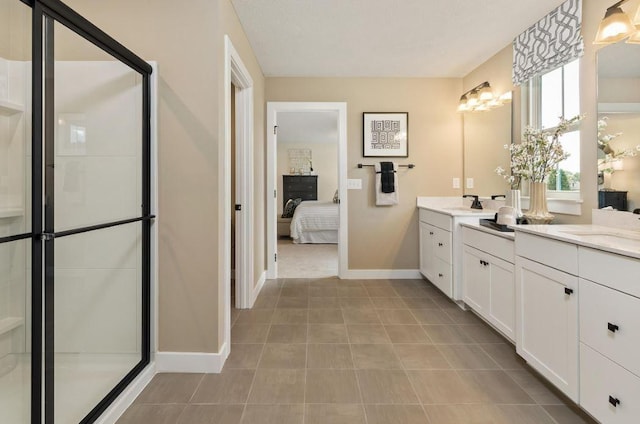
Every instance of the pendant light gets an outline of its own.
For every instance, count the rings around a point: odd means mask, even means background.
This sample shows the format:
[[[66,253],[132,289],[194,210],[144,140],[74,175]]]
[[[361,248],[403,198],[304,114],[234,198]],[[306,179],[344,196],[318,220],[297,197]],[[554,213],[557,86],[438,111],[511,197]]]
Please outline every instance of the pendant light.
[[[621,0],[607,9],[604,17],[599,26],[594,44],[610,44],[618,42],[634,34],[636,30],[630,19],[620,6],[628,0]]]

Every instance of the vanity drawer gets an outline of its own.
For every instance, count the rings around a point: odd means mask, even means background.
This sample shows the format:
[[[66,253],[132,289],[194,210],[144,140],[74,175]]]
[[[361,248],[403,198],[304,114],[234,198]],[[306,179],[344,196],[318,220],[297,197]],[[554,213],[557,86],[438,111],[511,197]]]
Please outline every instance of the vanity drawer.
[[[589,248],[579,247],[579,262],[580,276],[587,279],[640,298],[640,260],[620,255]]]
[[[436,257],[435,262],[435,273],[431,282],[437,287],[445,294],[450,297],[452,296],[452,265]]]
[[[602,354],[639,376],[640,376],[640,358],[638,352],[640,352],[640,299],[631,296],[603,286],[581,278],[579,283],[580,333],[580,340]]]
[[[516,232],[516,254],[534,261],[573,275],[578,275],[578,249],[576,245],[559,241],[545,237],[537,236],[522,232]]]
[[[638,399],[640,392],[640,379],[626,370],[587,346],[581,343],[580,348],[580,405],[601,423],[612,424],[637,424],[640,416],[640,403]]]
[[[514,246],[514,241],[507,239],[481,231],[466,227],[463,227],[463,243],[467,245],[482,251],[513,264],[515,259]]]
[[[451,232],[447,231],[438,228],[434,228],[434,247],[435,255],[446,263],[451,264],[452,262],[452,236]]]
[[[437,227],[448,231],[452,231],[452,220],[451,216],[429,210],[423,209],[419,209],[419,220],[426,223],[433,225]]]

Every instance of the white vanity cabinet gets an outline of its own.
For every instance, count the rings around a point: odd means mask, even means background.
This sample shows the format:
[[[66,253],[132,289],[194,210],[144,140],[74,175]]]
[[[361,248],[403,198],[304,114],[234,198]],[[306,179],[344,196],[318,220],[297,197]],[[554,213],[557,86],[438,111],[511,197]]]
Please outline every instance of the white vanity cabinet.
[[[515,291],[514,268],[514,245],[513,236],[492,234],[481,229],[463,225],[462,231],[463,245],[463,299],[466,304],[509,339],[515,343]]]
[[[452,272],[452,251],[451,247],[452,239],[452,218],[447,215],[425,210],[420,210],[420,271],[424,276],[449,297],[453,297]]]
[[[579,246],[580,296],[579,314],[580,318],[580,405],[602,423],[637,424],[640,413],[640,260]]]
[[[515,264],[516,292],[516,350],[530,365],[573,400],[578,403],[579,386],[578,379],[579,370],[578,337],[578,249],[576,245],[525,233],[519,232],[516,237],[516,260]]]
[[[445,208],[441,213],[436,210],[419,207],[420,249],[420,273],[453,300],[462,301],[463,297],[462,280],[462,223],[478,223],[480,218],[493,217],[495,211],[476,211],[459,207],[455,208]]]

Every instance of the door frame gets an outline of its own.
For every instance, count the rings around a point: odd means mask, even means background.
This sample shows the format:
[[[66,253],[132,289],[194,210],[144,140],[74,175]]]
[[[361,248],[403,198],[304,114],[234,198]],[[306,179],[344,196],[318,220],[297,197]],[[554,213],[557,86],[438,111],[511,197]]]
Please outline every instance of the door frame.
[[[267,177],[266,184],[266,194],[267,220],[266,224],[267,238],[267,278],[272,279],[277,278],[277,204],[277,137],[278,113],[311,111],[322,112],[338,112],[338,188],[340,201],[339,206],[338,268],[338,278],[345,278],[348,270],[348,209],[347,186],[347,102],[267,102],[267,133],[266,166]]]
[[[236,211],[235,246],[235,254],[236,308],[251,308],[255,300],[253,286],[254,274],[253,251],[253,143],[254,121],[253,112],[254,106],[253,81],[239,54],[234,47],[229,36],[224,35],[224,79],[223,141],[220,145],[219,166],[219,178],[221,190],[219,192],[219,227],[221,236],[218,246],[218,256],[219,264],[218,271],[219,297],[223,302],[221,310],[224,333],[221,345],[221,351],[226,358],[230,348],[230,327],[231,319],[230,294],[231,266],[231,215],[233,206],[231,202],[231,96],[235,94],[236,131],[236,188],[235,193],[236,203],[241,205],[242,211]],[[231,89],[232,83],[235,88],[234,94]]]

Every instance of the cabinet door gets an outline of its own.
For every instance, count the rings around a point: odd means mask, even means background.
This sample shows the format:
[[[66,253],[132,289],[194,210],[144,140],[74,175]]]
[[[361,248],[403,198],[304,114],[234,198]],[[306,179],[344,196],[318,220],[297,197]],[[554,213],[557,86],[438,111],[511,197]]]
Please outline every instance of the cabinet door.
[[[578,278],[574,276],[517,256],[516,261],[516,351],[533,367],[574,401],[578,401],[578,284]]]
[[[515,307],[516,303],[515,292],[514,265],[506,261],[491,256],[490,263],[490,291],[489,322],[491,323],[505,335],[515,342]]]
[[[489,320],[490,292],[490,282],[489,263],[486,259],[487,255],[471,247],[465,245],[463,249],[463,286],[464,302],[482,316]]]
[[[430,280],[432,280],[434,275],[434,235],[435,237],[434,227],[421,221],[419,227],[420,235],[419,239],[420,245],[420,270],[423,275]]]

